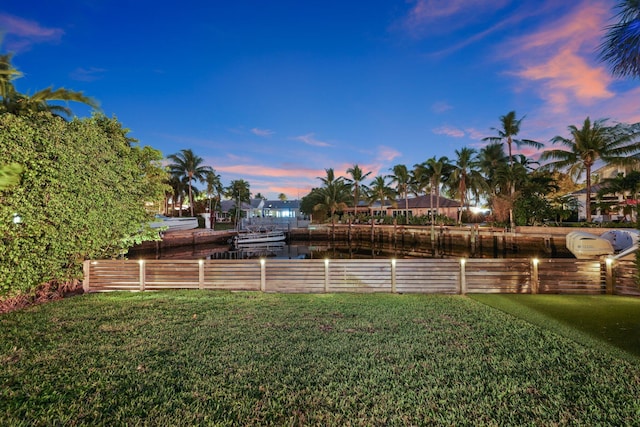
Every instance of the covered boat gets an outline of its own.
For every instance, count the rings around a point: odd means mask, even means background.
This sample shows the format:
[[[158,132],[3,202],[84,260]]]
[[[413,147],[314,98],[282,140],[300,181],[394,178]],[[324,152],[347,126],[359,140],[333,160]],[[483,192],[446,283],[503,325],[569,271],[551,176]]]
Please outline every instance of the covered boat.
[[[599,235],[581,231],[576,231],[568,233],[566,237],[566,247],[577,259],[589,259],[604,256],[609,256],[626,252],[630,249],[637,246],[640,239],[640,233],[636,230],[610,230]]]

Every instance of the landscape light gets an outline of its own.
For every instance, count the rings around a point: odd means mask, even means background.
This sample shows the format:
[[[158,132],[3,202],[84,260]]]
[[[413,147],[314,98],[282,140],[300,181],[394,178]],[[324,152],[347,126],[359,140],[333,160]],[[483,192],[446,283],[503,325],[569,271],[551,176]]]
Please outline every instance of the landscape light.
[[[613,259],[611,257],[607,257],[605,260],[605,262],[607,266],[611,266],[613,262]]]
[[[534,266],[537,266],[539,262],[539,259],[535,258],[532,261]]]
[[[14,224],[18,224],[22,222],[21,217],[16,213],[13,214],[13,218],[12,220]]]
[[[266,262],[267,261],[263,258],[260,258],[260,262],[261,266],[264,266]]]
[[[461,258],[460,261],[461,266],[464,266],[466,262],[466,259],[465,258]]]
[[[394,258],[392,258],[391,261],[392,266],[395,266],[396,264],[396,259]]]

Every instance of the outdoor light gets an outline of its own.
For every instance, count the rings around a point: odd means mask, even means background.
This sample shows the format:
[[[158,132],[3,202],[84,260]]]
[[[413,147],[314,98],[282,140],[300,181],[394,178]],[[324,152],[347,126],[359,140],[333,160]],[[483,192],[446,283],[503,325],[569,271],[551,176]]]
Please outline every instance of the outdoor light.
[[[14,212],[12,221],[14,224],[18,224],[22,222],[22,220],[20,216],[16,213],[15,214]]]
[[[461,266],[464,266],[466,262],[467,261],[463,258],[461,258],[460,261]]]
[[[611,266],[613,262],[613,259],[609,257],[608,256],[605,260],[607,266]]]
[[[200,266],[202,266],[204,262],[202,259],[201,260],[200,258],[198,262]]]
[[[264,266],[266,261],[264,258],[260,258],[260,262],[261,266]]]
[[[537,266],[539,262],[540,261],[536,258],[535,257],[532,261],[534,266]]]
[[[392,258],[391,261],[392,266],[395,266],[396,264],[396,259],[394,258]]]
[[[325,266],[328,266],[329,264],[329,259],[327,258],[324,259]]]

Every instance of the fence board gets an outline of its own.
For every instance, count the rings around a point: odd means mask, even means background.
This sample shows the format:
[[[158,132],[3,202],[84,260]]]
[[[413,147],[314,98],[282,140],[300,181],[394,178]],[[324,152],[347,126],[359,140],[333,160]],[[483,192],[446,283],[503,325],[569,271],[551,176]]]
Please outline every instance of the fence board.
[[[506,263],[504,259],[470,259],[465,262],[466,289],[468,293],[531,293],[531,262],[527,259],[510,259]]]
[[[567,259],[546,259],[539,262],[539,293],[567,293],[597,294],[605,292],[605,279],[603,270],[600,261]]]
[[[402,293],[457,293],[459,280],[460,268],[460,262],[455,259],[429,259],[407,260],[396,260],[396,291]]]
[[[640,296],[640,289],[637,282],[638,276],[635,260],[618,260],[614,266],[615,288],[615,293],[619,295]]]

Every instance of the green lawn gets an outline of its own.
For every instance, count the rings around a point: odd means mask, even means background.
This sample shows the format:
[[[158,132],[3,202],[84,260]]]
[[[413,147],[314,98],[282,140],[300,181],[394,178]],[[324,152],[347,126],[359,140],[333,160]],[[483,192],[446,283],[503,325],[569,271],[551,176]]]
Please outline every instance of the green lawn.
[[[63,300],[0,316],[0,425],[401,425],[564,425],[631,425],[640,420],[640,359],[621,356],[609,346],[589,345],[547,328],[553,323],[540,327],[504,312],[506,306],[517,306],[515,299],[498,309],[486,305],[492,297],[365,294],[296,295],[202,291],[93,294]],[[537,309],[523,303],[532,314]]]
[[[640,364],[640,298],[598,295],[600,296],[576,295],[471,295],[473,299],[521,318],[531,323],[548,328],[583,344],[598,347],[610,347],[607,349],[629,359]]]

